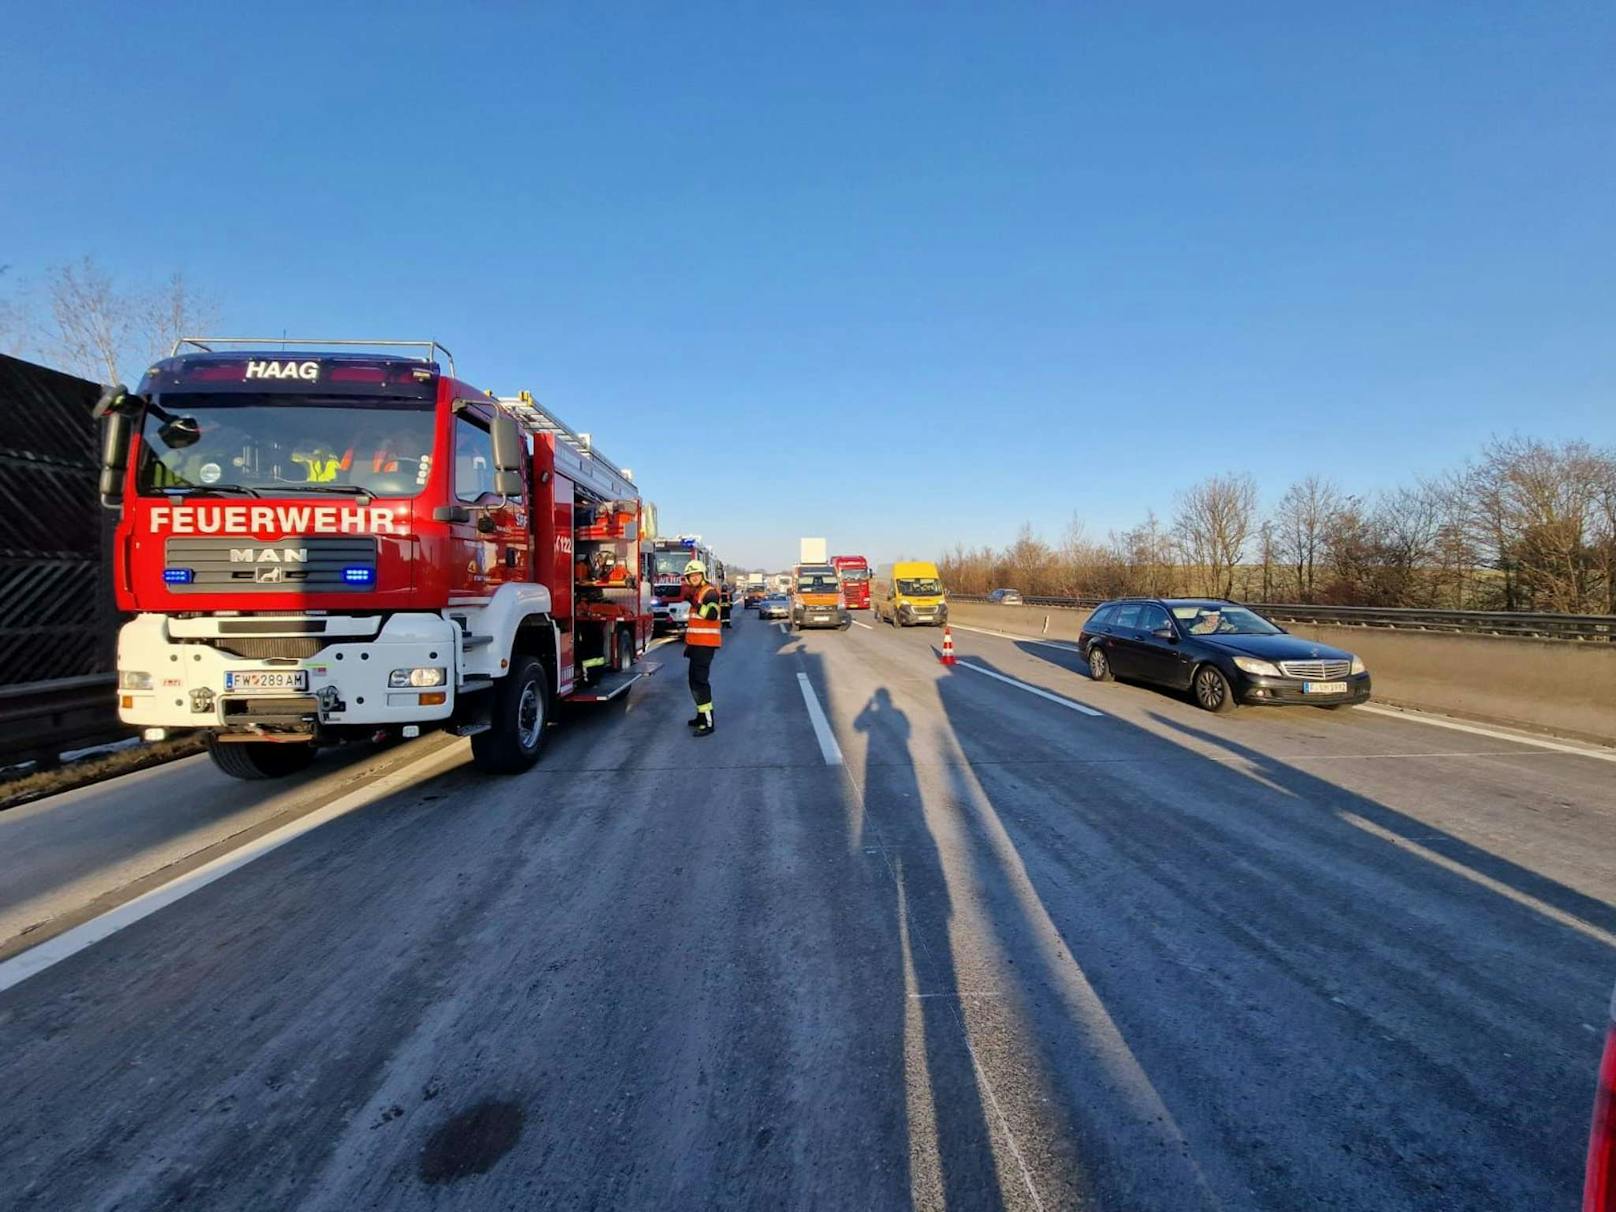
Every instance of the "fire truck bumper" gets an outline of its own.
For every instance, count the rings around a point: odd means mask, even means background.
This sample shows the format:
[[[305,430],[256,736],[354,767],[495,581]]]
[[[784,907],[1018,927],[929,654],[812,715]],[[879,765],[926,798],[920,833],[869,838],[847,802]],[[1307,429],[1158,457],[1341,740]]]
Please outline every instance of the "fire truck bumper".
[[[654,628],[659,631],[666,630],[683,630],[687,627],[689,612],[689,603],[682,601],[676,601],[669,604],[654,604],[652,608]]]
[[[394,614],[377,631],[378,617],[326,618],[324,642],[309,655],[239,656],[240,650],[290,653],[308,649],[307,619],[252,617],[255,629],[249,638],[231,633],[243,620],[230,618],[172,619],[158,615],[141,615],[120,630],[118,648],[120,720],[139,727],[224,729],[274,736],[309,735],[328,727],[398,725],[442,720],[454,713],[458,640],[455,625],[437,614]],[[276,621],[286,623],[286,632],[276,634]]]

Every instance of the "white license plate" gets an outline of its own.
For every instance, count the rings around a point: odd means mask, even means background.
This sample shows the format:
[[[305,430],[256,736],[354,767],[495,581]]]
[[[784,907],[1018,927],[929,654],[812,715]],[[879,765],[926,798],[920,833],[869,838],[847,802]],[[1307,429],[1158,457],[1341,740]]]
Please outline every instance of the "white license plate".
[[[249,671],[227,672],[225,676],[225,687],[226,691],[249,690],[283,690],[306,691],[308,687],[308,673],[302,670],[289,671]]]
[[[1302,688],[1304,694],[1343,694],[1348,692],[1348,683],[1336,681],[1334,682],[1304,682]]]
[[[831,621],[829,615],[817,615],[813,617],[813,621],[823,623]]]

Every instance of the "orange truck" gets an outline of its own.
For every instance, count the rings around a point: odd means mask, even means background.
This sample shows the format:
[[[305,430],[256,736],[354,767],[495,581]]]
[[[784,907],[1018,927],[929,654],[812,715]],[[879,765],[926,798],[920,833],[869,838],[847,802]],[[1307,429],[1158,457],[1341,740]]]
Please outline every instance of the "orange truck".
[[[809,627],[833,627],[844,630],[852,625],[840,578],[835,567],[828,563],[804,563],[796,566],[793,572],[791,596],[791,620],[794,628],[799,631]]]

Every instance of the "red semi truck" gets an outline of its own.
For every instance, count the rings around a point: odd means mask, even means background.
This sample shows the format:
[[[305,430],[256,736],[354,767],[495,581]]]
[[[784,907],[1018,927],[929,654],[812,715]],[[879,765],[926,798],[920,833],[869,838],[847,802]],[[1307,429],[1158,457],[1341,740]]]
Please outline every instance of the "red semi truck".
[[[485,770],[518,772],[536,761],[558,700],[604,701],[629,689],[651,633],[650,587],[641,576],[641,551],[655,514],[627,473],[525,394],[501,401],[455,378],[452,356],[434,342],[291,342],[186,339],[147,372],[136,393],[119,386],[103,394],[102,500],[122,511],[113,552],[119,608],[134,614],[118,641],[119,716],[156,739],[171,730],[205,729],[215,763],[236,778],[268,778],[301,769],[321,742],[379,735],[411,736],[436,725],[471,736],[474,760]]]
[[[860,555],[832,556],[831,563],[840,577],[847,609],[869,609],[871,605],[870,588],[870,571],[867,559]]]

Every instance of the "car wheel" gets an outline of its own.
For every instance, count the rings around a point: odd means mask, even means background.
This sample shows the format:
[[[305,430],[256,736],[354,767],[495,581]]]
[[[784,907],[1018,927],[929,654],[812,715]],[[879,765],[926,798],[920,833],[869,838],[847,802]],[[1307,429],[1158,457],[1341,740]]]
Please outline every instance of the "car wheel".
[[[1096,682],[1108,682],[1114,680],[1114,675],[1106,655],[1097,645],[1091,645],[1088,656],[1088,661],[1091,679]]]
[[[1196,671],[1193,680],[1193,692],[1197,705],[1205,710],[1216,713],[1227,713],[1234,710],[1236,703],[1233,689],[1225,675],[1215,665],[1205,664]]]

